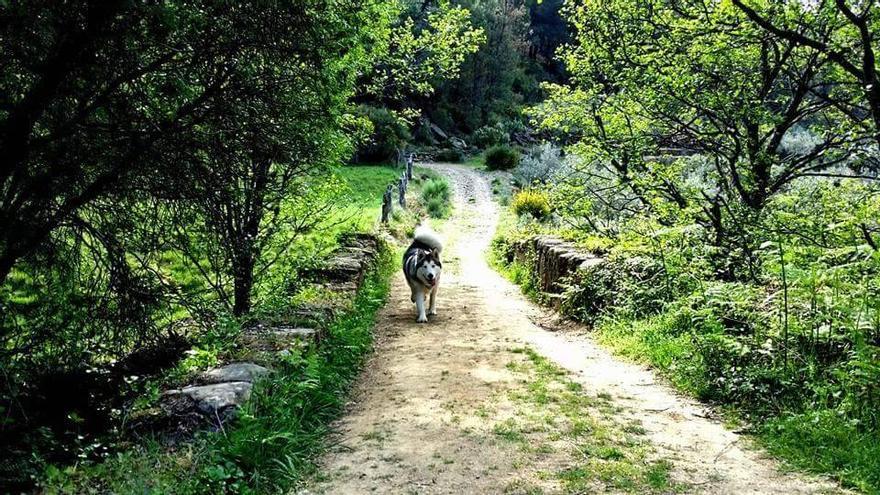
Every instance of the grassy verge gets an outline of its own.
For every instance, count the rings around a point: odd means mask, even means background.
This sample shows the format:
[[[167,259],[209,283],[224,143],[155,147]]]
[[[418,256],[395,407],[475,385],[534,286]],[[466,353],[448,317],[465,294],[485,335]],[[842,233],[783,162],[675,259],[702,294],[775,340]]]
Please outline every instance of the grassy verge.
[[[313,459],[326,447],[323,440],[329,422],[340,413],[349,386],[370,348],[375,315],[387,296],[389,279],[393,266],[392,255],[386,250],[382,255],[378,268],[369,276],[352,309],[330,324],[328,337],[317,350],[292,353],[272,364],[276,373],[256,385],[252,397],[233,426],[216,433],[203,433],[193,442],[174,449],[168,449],[151,440],[118,453],[101,463],[85,463],[61,469],[50,467],[42,487],[46,493],[275,493],[287,490],[311,471]]]
[[[774,415],[756,416],[749,405],[736,402],[721,402],[724,411],[732,421],[750,423],[752,432],[761,445],[792,468],[816,474],[829,475],[843,485],[870,494],[880,494],[880,435],[860,427],[857,421],[847,418],[837,410],[819,405],[806,409],[791,407]],[[594,332],[599,342],[617,354],[634,361],[650,365],[657,370],[677,388],[697,397],[710,400],[715,393],[716,386],[712,381],[715,363],[707,360],[701,348],[706,345],[706,339],[679,331],[680,315],[673,309],[652,317],[641,319],[622,317],[601,319],[595,327]],[[744,375],[755,370],[743,370]]]
[[[594,320],[593,329],[597,341],[617,355],[652,367],[679,389],[702,400],[718,405],[729,420],[748,427],[756,440],[792,469],[830,476],[843,485],[870,494],[880,494],[880,437],[876,430],[845,413],[844,409],[808,399],[822,394],[813,387],[833,385],[816,372],[811,382],[792,381],[793,370],[787,374],[772,366],[773,355],[768,351],[765,360],[747,355],[743,347],[726,333],[723,325],[717,324],[716,305],[720,304],[723,311],[738,308],[737,295],[721,293],[719,301],[684,298],[668,302],[656,313],[637,315],[616,305],[621,301],[612,301],[612,306]],[[532,266],[506,260],[500,250],[502,242],[497,242],[489,260],[494,268],[521,288],[526,295],[539,303],[543,297],[536,287],[536,276]],[[517,227],[507,212],[498,231],[503,236]]]
[[[566,463],[538,473],[539,478],[561,487],[563,493],[586,493],[612,491],[616,493],[672,493],[682,488],[670,479],[671,463],[660,457],[643,437],[645,430],[636,419],[623,419],[622,410],[606,394],[590,395],[579,384],[568,379],[566,372],[528,347],[512,351],[524,357],[508,363],[507,368],[518,376],[522,386],[508,392],[515,409],[513,416],[495,424],[492,431],[499,440],[517,445],[522,452],[536,456],[534,462],[539,462],[542,456],[556,451],[565,452]],[[508,486],[510,493],[544,493],[540,486]]]

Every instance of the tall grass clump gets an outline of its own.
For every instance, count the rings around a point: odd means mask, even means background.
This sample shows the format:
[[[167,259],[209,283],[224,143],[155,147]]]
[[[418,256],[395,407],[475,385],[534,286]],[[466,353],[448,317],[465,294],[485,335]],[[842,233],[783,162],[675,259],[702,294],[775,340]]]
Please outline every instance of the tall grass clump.
[[[421,197],[429,215],[433,218],[443,218],[448,215],[450,209],[451,191],[449,182],[445,179],[437,177],[426,181],[421,190]]]

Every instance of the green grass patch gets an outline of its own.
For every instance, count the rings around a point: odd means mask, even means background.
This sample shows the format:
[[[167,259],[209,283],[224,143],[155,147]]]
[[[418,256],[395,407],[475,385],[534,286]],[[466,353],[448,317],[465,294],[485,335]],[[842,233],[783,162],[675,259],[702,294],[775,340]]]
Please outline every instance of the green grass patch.
[[[381,214],[382,196],[387,186],[397,181],[402,171],[389,165],[362,165],[358,166],[344,166],[339,168],[337,172],[344,181],[348,188],[346,198],[349,204],[341,214],[352,218],[355,227],[360,230],[372,230],[378,221]],[[395,188],[393,200],[397,200]]]
[[[568,378],[564,370],[529,348],[513,350],[518,354],[523,354],[526,358],[508,369],[523,376],[525,386],[523,390],[510,391],[510,397],[517,406],[517,416],[496,424],[493,430],[496,435],[505,440],[530,447],[536,441],[528,436],[534,431],[553,431],[552,438],[570,450],[571,464],[550,475],[561,483],[565,493],[587,493],[596,491],[597,487],[635,493],[668,493],[681,489],[668,476],[673,466],[667,461],[657,458],[650,446],[639,438],[640,432],[632,428],[632,423],[619,422],[615,413],[609,410],[608,399],[588,396]],[[554,447],[545,444],[523,450],[533,452],[551,452]],[[530,423],[535,416],[540,425]]]
[[[759,438],[771,453],[784,459],[793,467],[815,473],[832,473],[839,482],[869,494],[880,494],[880,437],[875,433],[865,431],[832,410],[822,410],[814,412],[793,415],[768,421],[760,428]]]
[[[421,185],[420,194],[422,201],[429,215],[433,218],[441,219],[447,217],[451,209],[451,187],[449,183],[445,178],[438,177],[436,178],[428,179],[425,183]]]

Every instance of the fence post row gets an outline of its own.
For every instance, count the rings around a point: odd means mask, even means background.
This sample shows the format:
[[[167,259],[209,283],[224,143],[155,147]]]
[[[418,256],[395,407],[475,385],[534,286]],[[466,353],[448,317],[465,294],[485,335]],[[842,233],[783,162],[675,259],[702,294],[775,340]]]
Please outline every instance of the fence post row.
[[[406,159],[406,166],[405,170],[401,175],[397,182],[398,196],[398,202],[401,208],[406,208],[406,193],[409,181],[412,180],[412,174],[414,155],[411,153]],[[381,219],[382,223],[388,223],[393,207],[392,192],[395,184],[389,184],[384,192],[381,213]],[[401,151],[398,156],[400,157],[405,154]]]

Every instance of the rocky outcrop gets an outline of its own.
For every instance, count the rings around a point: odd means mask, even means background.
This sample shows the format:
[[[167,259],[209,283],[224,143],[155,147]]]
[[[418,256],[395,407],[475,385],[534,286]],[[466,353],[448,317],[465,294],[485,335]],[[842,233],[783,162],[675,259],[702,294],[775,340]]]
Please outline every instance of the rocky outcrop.
[[[512,258],[521,263],[531,266],[538,279],[539,290],[547,294],[561,294],[564,290],[563,282],[576,274],[587,272],[603,264],[605,259],[578,248],[573,244],[551,236],[537,236],[516,242],[512,247]]]

